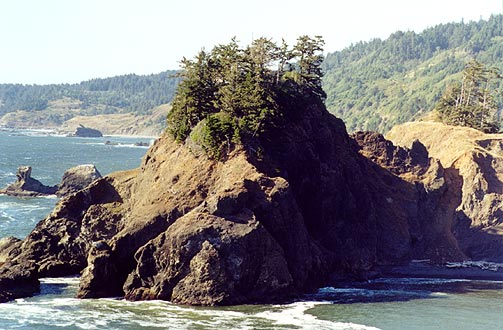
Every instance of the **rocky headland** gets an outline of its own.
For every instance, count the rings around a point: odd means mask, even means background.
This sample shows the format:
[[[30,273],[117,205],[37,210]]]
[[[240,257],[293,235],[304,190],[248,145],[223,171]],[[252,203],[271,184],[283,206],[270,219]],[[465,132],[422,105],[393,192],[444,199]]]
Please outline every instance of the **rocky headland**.
[[[488,247],[501,248],[503,235],[498,230],[501,192],[495,185],[499,170],[492,166],[497,143],[486,138],[477,142],[466,172],[437,156],[433,147],[421,135],[411,136],[409,147],[397,147],[378,133],[360,132],[349,137],[342,121],[329,114],[322,104],[313,104],[298,116],[262,137],[263,149],[260,158],[243,148],[237,148],[221,161],[209,159],[189,140],[182,144],[176,142],[167,134],[162,135],[149,150],[137,170],[114,173],[95,181],[84,189],[62,198],[53,211],[22,241],[10,241],[0,271],[0,300],[5,301],[37,292],[39,277],[82,274],[78,296],[82,298],[123,296],[129,300],[163,299],[182,304],[219,305],[284,300],[342,278],[366,278],[373,275],[378,267],[403,264],[415,259],[428,259],[436,263],[475,259],[498,260],[501,255]],[[482,148],[491,148],[491,162],[485,162],[492,176],[487,179],[475,168]],[[476,192],[480,202],[466,196],[464,182],[478,181]],[[494,194],[492,207],[486,206],[484,196]],[[449,126],[437,126],[436,130],[453,131]],[[473,248],[475,240],[485,249]],[[489,218],[477,217],[487,210]],[[426,127],[424,135],[432,133],[431,127]]]

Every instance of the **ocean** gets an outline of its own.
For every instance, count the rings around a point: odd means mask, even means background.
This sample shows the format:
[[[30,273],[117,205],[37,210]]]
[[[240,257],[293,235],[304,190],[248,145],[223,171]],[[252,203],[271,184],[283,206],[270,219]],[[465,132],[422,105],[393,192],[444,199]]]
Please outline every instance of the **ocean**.
[[[42,279],[42,291],[37,296],[0,304],[0,330],[15,329],[118,329],[277,329],[414,330],[442,329],[447,330],[498,330],[503,329],[503,281],[478,281],[458,279],[382,278],[363,283],[342,283],[337,287],[326,287],[304,297],[298,301],[281,305],[251,305],[211,308],[174,305],[164,301],[130,302],[119,299],[96,299],[80,300],[74,298],[78,285],[78,277]],[[136,142],[152,142],[151,138],[128,137],[74,138],[54,135],[51,131],[31,130],[0,130],[0,187],[15,181],[16,168],[22,165],[33,166],[32,176],[47,185],[57,184],[66,169],[81,164],[94,164],[103,175],[116,171],[137,167],[148,148],[135,146]],[[57,197],[17,198],[0,195],[0,237],[13,236],[24,238],[38,222],[50,212],[57,201]]]

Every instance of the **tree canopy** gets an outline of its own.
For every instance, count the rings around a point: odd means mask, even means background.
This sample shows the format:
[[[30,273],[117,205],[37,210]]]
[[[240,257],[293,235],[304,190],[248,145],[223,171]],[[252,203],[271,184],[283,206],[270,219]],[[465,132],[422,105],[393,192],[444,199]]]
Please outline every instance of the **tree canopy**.
[[[166,71],[161,73],[141,76],[133,74],[100,79],[94,79],[76,84],[28,85],[16,84],[0,84],[0,116],[17,110],[36,111],[42,111],[47,109],[52,101],[68,98],[80,102],[81,115],[92,115],[114,113],[128,113],[145,114],[154,107],[171,102],[179,79],[175,77],[176,71]]]
[[[375,39],[365,42],[358,42],[342,50],[328,54],[323,65],[324,72],[323,87],[327,94],[326,106],[330,112],[344,120],[349,131],[362,130],[374,130],[384,133],[395,125],[422,117],[433,109],[447,86],[453,82],[461,80],[461,74],[467,62],[472,58],[489,66],[494,66],[503,71],[503,15],[495,15],[486,20],[442,24],[428,28],[420,33],[412,31],[399,31],[392,34],[385,40]],[[503,105],[503,94],[494,98],[500,109]],[[499,82],[499,86],[503,88],[503,82]]]
[[[494,99],[497,91],[495,82],[503,78],[497,68],[493,67],[488,68],[483,64],[475,60],[470,60],[463,71],[461,83],[451,84],[446,90],[435,107],[440,113],[443,122],[448,124],[471,127],[486,132],[492,133],[499,131],[499,125],[496,117],[498,110],[498,106]]]
[[[292,114],[308,102],[324,102],[325,96],[321,82],[322,74],[321,65],[323,60],[322,49],[324,43],[322,37],[311,38],[307,36],[301,36],[293,47],[289,47],[284,41],[280,46],[266,38],[255,39],[248,47],[241,48],[235,39],[227,44],[216,46],[210,53],[202,49],[192,61],[185,58],[181,61],[183,70],[179,74],[182,79],[173,100],[173,107],[167,118],[168,130],[176,140],[183,141],[189,137],[200,145],[210,157],[219,158],[227,152],[237,143],[242,144],[259,137],[261,133],[277,124],[280,119]]]

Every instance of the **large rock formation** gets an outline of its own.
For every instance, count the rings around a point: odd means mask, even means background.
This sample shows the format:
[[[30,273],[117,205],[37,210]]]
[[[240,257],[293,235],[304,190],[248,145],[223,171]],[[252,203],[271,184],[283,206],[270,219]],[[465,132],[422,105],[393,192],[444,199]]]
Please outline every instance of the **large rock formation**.
[[[64,173],[60,184],[55,186],[46,186],[39,181],[31,177],[32,168],[29,166],[22,166],[18,168],[16,176],[17,177],[17,181],[0,190],[0,194],[5,194],[10,196],[23,197],[32,197],[56,194],[58,198],[78,191],[84,188],[97,179],[102,177],[97,168],[93,165],[79,165],[69,169]]]
[[[285,299],[342,277],[366,278],[376,266],[397,264],[420,258],[439,262],[465,260],[471,250],[456,241],[465,239],[466,232],[461,234],[458,207],[464,198],[458,170],[429,157],[426,144],[415,141],[410,149],[395,146],[381,135],[373,133],[357,133],[350,139],[342,122],[328,113],[322,105],[314,105],[262,137],[260,157],[243,149],[235,149],[224,161],[215,161],[197,153],[194,143],[178,144],[167,135],[161,136],[149,150],[138,170],[115,173],[95,181],[84,189],[62,199],[51,214],[36,227],[8,256],[0,270],[0,299],[6,300],[37,291],[37,278],[44,276],[61,276],[82,272],[79,298],[124,296],[128,299],[163,299],[185,304],[206,305],[233,304]],[[495,236],[494,244],[501,244],[501,236]],[[485,251],[476,257],[491,257]]]
[[[81,124],[76,129],[73,135],[73,136],[78,137],[103,137],[103,136],[102,132],[96,129],[90,128],[85,126]]]
[[[87,186],[95,180],[102,177],[95,165],[89,164],[84,165],[80,165],[73,167],[69,169],[63,174],[61,182],[58,186],[58,189],[56,193],[59,197],[67,195],[78,191],[82,189]]]
[[[415,122],[401,125],[394,128],[388,133],[387,137],[399,145],[410,146],[412,142],[417,139],[425,145],[431,155],[440,160],[443,166],[452,174],[453,188],[457,186],[460,196],[455,205],[455,213],[452,219],[453,231],[463,252],[469,257],[477,260],[482,259],[503,262],[503,134],[486,134],[471,128],[451,126],[433,122]]]
[[[24,197],[33,197],[37,196],[55,194],[57,190],[57,186],[47,186],[43,184],[39,181],[31,177],[32,167],[30,166],[22,166],[18,168],[16,175],[16,181],[8,186],[4,189],[0,189],[0,194],[4,194],[13,196]]]

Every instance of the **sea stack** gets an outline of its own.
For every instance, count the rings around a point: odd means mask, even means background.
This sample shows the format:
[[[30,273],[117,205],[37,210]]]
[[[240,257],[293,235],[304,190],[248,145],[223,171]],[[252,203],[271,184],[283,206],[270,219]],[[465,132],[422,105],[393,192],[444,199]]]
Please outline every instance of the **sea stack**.
[[[96,129],[85,127],[85,126],[81,124],[79,127],[77,127],[73,135],[73,136],[78,137],[103,137],[103,136],[102,132]]]
[[[4,194],[12,196],[21,197],[33,197],[45,195],[55,194],[57,190],[57,186],[47,186],[43,184],[38,180],[31,177],[32,167],[30,166],[21,166],[17,169],[16,178],[16,182],[12,183],[5,188],[0,190],[0,194]]]
[[[180,84],[168,118],[168,129],[149,149],[137,170],[112,173],[61,199],[52,212],[24,239],[15,255],[10,255],[0,269],[0,298],[4,301],[38,291],[37,278],[80,274],[79,298],[123,297],[130,300],[162,300],[191,305],[222,305],[288,301],[322,286],[336,285],[338,280],[367,279],[377,273],[381,267],[405,264],[414,259],[427,259],[436,264],[467,260],[469,251],[461,243],[465,233],[453,231],[463,193],[455,171],[429,154],[427,142],[414,140],[410,148],[396,146],[378,133],[362,132],[349,136],[343,122],[329,113],[324,104],[325,95],[321,87],[321,38],[300,37],[295,49],[300,52],[294,65],[282,65],[277,72],[267,70],[274,63],[292,60],[287,54],[263,54],[264,49],[275,49],[266,38],[254,42],[253,49],[242,49],[235,43],[217,48],[211,56],[202,51],[194,62],[185,61],[186,77]],[[483,252],[476,257],[491,260],[495,255]],[[496,233],[493,242],[501,244],[503,235]],[[231,65],[215,66],[217,60]],[[480,231],[480,227],[470,227],[470,232]]]

